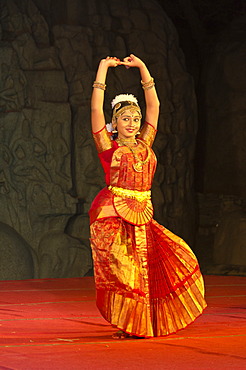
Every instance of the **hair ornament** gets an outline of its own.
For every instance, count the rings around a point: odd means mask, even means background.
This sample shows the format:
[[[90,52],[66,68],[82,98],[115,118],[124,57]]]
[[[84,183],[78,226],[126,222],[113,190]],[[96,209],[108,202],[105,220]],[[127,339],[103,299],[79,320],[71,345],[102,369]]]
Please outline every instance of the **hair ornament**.
[[[106,126],[107,131],[110,133],[112,133],[113,129],[113,127],[112,123],[107,123]]]
[[[116,104],[121,103],[127,101],[135,103],[137,105],[138,105],[138,101],[136,97],[134,95],[130,94],[122,94],[118,95],[113,99],[111,103],[112,109],[114,108]]]

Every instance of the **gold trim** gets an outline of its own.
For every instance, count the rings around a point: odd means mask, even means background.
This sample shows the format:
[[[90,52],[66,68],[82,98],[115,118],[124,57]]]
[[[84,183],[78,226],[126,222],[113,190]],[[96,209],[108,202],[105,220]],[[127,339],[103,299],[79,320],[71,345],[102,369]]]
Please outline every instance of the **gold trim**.
[[[103,129],[102,129],[96,133],[93,133],[93,137],[97,151],[100,153],[106,150],[111,149],[113,145],[108,132],[106,128],[106,126],[104,126]]]
[[[144,141],[140,140],[139,141],[144,145],[147,150],[147,154],[146,159],[142,161],[142,160],[139,159],[138,155],[133,147],[128,145],[127,142],[123,142],[119,137],[117,140],[118,143],[123,144],[131,151],[134,157],[135,161],[136,162],[132,164],[133,168],[136,172],[143,172],[143,168],[144,164],[148,162],[150,158],[150,153],[151,155],[150,149],[146,143]]]
[[[151,147],[153,144],[156,134],[157,130],[150,124],[146,122],[145,122],[142,128],[139,137],[138,135],[138,139],[142,139],[145,143]]]
[[[138,200],[136,201],[141,202],[142,202],[146,200],[151,199],[151,190],[145,191],[140,191],[127,189],[113,186],[109,185],[108,188],[113,194],[119,197]]]

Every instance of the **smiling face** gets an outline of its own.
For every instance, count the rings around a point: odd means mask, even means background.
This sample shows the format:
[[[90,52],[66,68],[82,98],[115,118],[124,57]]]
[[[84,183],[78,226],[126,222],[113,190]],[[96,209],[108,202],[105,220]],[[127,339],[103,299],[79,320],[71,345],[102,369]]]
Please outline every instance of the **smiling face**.
[[[125,110],[123,114],[118,117],[117,120],[116,124],[118,132],[118,137],[121,139],[125,139],[133,137],[135,137],[138,132],[140,128],[141,121],[141,117],[137,111],[135,110],[134,112],[131,108],[131,110]]]

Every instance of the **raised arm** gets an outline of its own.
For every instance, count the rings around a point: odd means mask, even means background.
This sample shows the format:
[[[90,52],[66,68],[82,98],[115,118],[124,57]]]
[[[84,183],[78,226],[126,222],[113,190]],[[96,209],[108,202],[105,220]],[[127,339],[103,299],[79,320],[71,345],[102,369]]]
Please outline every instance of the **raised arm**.
[[[91,101],[91,116],[92,130],[94,133],[100,131],[105,125],[105,118],[103,110],[104,97],[104,93],[106,88],[106,83],[105,85],[107,73],[109,67],[117,67],[120,63],[120,59],[113,57],[107,57],[106,59],[102,59],[99,64],[96,76],[93,86],[93,91]]]
[[[154,81],[150,74],[149,70],[142,60],[132,54],[128,57],[124,58],[124,65],[129,68],[130,67],[138,67],[140,72],[141,77],[141,81],[144,91],[146,106],[146,115],[145,120],[149,123],[154,127],[157,128],[159,113],[159,105],[160,105],[159,101],[155,87]]]

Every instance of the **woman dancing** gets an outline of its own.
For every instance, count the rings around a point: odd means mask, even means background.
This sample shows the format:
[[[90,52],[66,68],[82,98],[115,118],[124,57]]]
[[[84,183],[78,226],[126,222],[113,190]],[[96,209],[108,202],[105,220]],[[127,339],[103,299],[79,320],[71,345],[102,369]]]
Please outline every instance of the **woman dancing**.
[[[153,218],[153,210],[150,190],[156,166],[156,157],[151,148],[155,137],[159,112],[159,103],[154,81],[143,61],[132,54],[122,61],[112,56],[100,61],[93,89],[91,104],[91,118],[94,141],[105,173],[106,187],[99,192],[92,204],[90,211],[91,246],[93,254],[95,279],[97,295],[97,306],[104,318],[114,327],[118,329],[112,338],[121,339],[131,336],[142,337],[165,336],[184,328],[198,317],[206,306],[204,298],[204,284],[196,257],[186,243],[179,237],[156,222]],[[141,111],[136,98],[130,94],[117,95],[112,102],[112,121],[114,140],[112,140],[106,128],[103,108],[106,76],[109,67],[116,67],[123,64],[126,68],[135,67],[139,68],[146,106],[146,117],[141,128]]]

